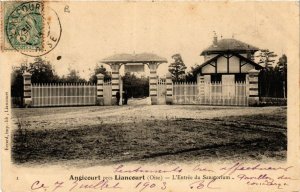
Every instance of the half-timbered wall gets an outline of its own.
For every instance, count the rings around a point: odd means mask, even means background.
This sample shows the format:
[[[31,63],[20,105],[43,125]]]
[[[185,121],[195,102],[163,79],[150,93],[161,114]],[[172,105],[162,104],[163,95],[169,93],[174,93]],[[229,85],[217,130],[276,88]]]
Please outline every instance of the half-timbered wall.
[[[217,61],[217,73],[228,73],[227,67],[228,69],[227,63],[227,59],[224,57],[219,57]]]
[[[211,65],[209,64],[203,67],[202,69],[202,73],[204,74],[211,73],[215,73],[215,68],[216,67],[212,66],[213,65],[215,65],[213,62],[212,64],[212,65]]]
[[[238,57],[234,56],[230,58],[229,61],[229,73],[239,73],[240,71],[240,59]]]
[[[218,55],[216,54],[211,54],[207,55],[204,55],[204,62],[208,60],[213,58],[214,57]]]
[[[241,69],[241,73],[247,73],[251,70],[256,68],[252,65],[250,64],[246,64],[242,66]]]
[[[222,73],[248,73],[250,70],[255,68],[252,64],[248,63],[245,61],[236,56],[230,55],[223,55],[225,56],[221,56],[214,61],[202,67],[202,74]]]

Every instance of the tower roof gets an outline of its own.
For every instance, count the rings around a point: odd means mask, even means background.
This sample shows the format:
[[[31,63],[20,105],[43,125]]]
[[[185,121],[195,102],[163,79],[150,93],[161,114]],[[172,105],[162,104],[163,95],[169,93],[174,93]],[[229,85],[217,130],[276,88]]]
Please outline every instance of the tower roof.
[[[235,39],[223,39],[219,40],[214,44],[210,46],[206,49],[201,52],[201,55],[214,53],[218,53],[226,51],[245,52],[249,51],[251,52],[255,52],[259,50],[258,48],[251,45]]]

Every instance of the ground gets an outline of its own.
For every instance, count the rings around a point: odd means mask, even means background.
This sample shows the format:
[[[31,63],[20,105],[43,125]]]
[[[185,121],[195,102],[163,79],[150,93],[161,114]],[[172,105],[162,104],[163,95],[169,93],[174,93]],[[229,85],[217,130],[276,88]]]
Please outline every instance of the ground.
[[[199,161],[267,161],[281,161],[286,159],[287,142],[286,107],[233,107],[186,105],[134,105],[130,106],[96,106],[74,107],[40,108],[13,108],[14,133],[12,158],[16,164],[63,164],[75,166],[89,166],[127,162],[165,163]]]

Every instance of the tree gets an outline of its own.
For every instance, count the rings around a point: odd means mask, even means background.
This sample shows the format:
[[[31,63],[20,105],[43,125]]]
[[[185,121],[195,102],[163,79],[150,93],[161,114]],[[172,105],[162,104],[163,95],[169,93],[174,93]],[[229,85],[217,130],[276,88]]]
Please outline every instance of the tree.
[[[287,73],[287,57],[284,53],[279,59],[279,62],[278,60],[277,64],[278,69],[282,75],[286,75]]]
[[[196,82],[197,80],[198,71],[196,69],[199,65],[196,63],[193,67],[192,65],[190,72],[189,70],[185,76],[185,80],[189,82]]]
[[[33,63],[29,63],[29,66],[27,66],[27,71],[31,73],[32,75],[31,79],[32,83],[54,83],[59,81],[59,79],[58,75],[56,75],[54,68],[51,64],[50,61],[43,60],[42,58],[38,57],[37,59],[36,57]]]
[[[111,77],[105,67],[102,65],[99,66],[97,65],[94,70],[94,72],[92,76],[90,77],[89,82],[96,83],[97,83],[97,77],[96,75],[100,73],[104,75],[104,80],[106,81],[111,79]]]
[[[183,76],[185,73],[186,66],[185,65],[180,54],[174,54],[172,57],[173,60],[174,58],[174,62],[169,65],[169,69],[168,69],[169,71],[172,75],[173,80],[178,81],[183,78]]]
[[[69,68],[69,70],[68,68],[69,72],[67,76],[62,78],[61,82],[62,81],[68,83],[86,83],[86,80],[80,77],[79,72],[74,69]]]
[[[32,83],[43,83],[58,82],[59,78],[55,73],[54,69],[50,62],[38,57],[34,59],[34,62],[27,64],[29,63],[21,63],[20,66],[16,67],[13,68],[11,76],[11,93],[12,97],[18,97],[20,101],[18,104],[22,105],[23,91],[23,73],[26,71],[30,72],[32,75],[31,79]]]
[[[259,84],[260,96],[265,97],[270,97],[285,98],[287,93],[287,59],[286,55],[282,55],[279,59],[275,67],[269,68],[264,68],[264,69],[260,71],[259,78]]]
[[[133,73],[127,73],[122,77],[123,83],[123,90],[128,92],[128,97],[135,97],[135,98],[148,96],[149,94],[149,79],[144,77],[138,77]]]
[[[273,67],[274,62],[275,62],[274,58],[278,56],[272,51],[267,50],[269,49],[263,49],[259,51],[259,55],[255,56],[259,58],[258,63],[258,64],[262,66],[267,69],[272,69]]]
[[[275,61],[275,59],[274,58],[278,56],[273,52],[268,49],[263,49],[258,52],[258,55],[254,56],[259,59],[258,60],[257,63],[263,67],[265,67],[261,70],[259,78],[260,84],[260,94],[269,97],[267,96],[272,96],[273,92],[273,90],[274,84],[273,86],[274,80],[274,69],[273,65]]]
[[[26,71],[24,63],[23,65],[22,63],[21,67],[17,67],[13,68],[11,75],[11,96],[13,99],[13,104],[15,104],[19,106],[23,106],[23,75],[22,77],[23,71]]]
[[[287,91],[287,57],[284,53],[279,59],[278,63],[277,61],[277,66],[275,67],[277,67],[282,79],[283,84],[283,88],[284,98],[286,97]]]

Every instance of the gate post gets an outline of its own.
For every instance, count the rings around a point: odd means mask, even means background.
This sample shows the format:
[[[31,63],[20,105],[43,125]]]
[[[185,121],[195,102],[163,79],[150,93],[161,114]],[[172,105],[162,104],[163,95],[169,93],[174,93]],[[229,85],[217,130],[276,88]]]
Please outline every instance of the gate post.
[[[249,94],[248,105],[251,106],[255,106],[259,105],[259,100],[258,83],[258,79],[259,71],[254,69],[253,69],[249,71]]]
[[[96,105],[100,105],[103,106],[104,104],[103,90],[104,80],[104,75],[100,73],[96,75],[97,79],[97,100]]]
[[[123,105],[123,83],[121,75],[119,75],[119,86],[120,100],[118,105]]]
[[[23,105],[25,107],[30,107],[32,105],[31,88],[32,88],[31,79],[32,74],[28,73],[30,72],[27,72],[27,71],[23,73],[23,94],[24,98]]]
[[[169,71],[166,76],[166,104],[172,104],[173,102],[173,86],[172,79],[172,75]]]
[[[201,102],[203,98],[204,100],[205,93],[205,89],[204,85],[205,87],[204,81],[205,83],[204,78],[204,76],[199,74],[198,73],[197,80],[197,85],[199,90],[198,91],[198,95],[200,98],[200,102]]]
[[[119,90],[120,95],[121,95],[119,84],[119,67],[120,69],[119,63],[115,64],[111,64],[112,74],[112,82],[111,80],[112,84],[112,105],[117,105],[117,101],[116,94]]]
[[[151,103],[152,105],[156,105],[158,101],[157,94],[157,72],[156,74],[157,68],[157,63],[149,63],[150,73],[149,88],[149,92],[151,99]]]

